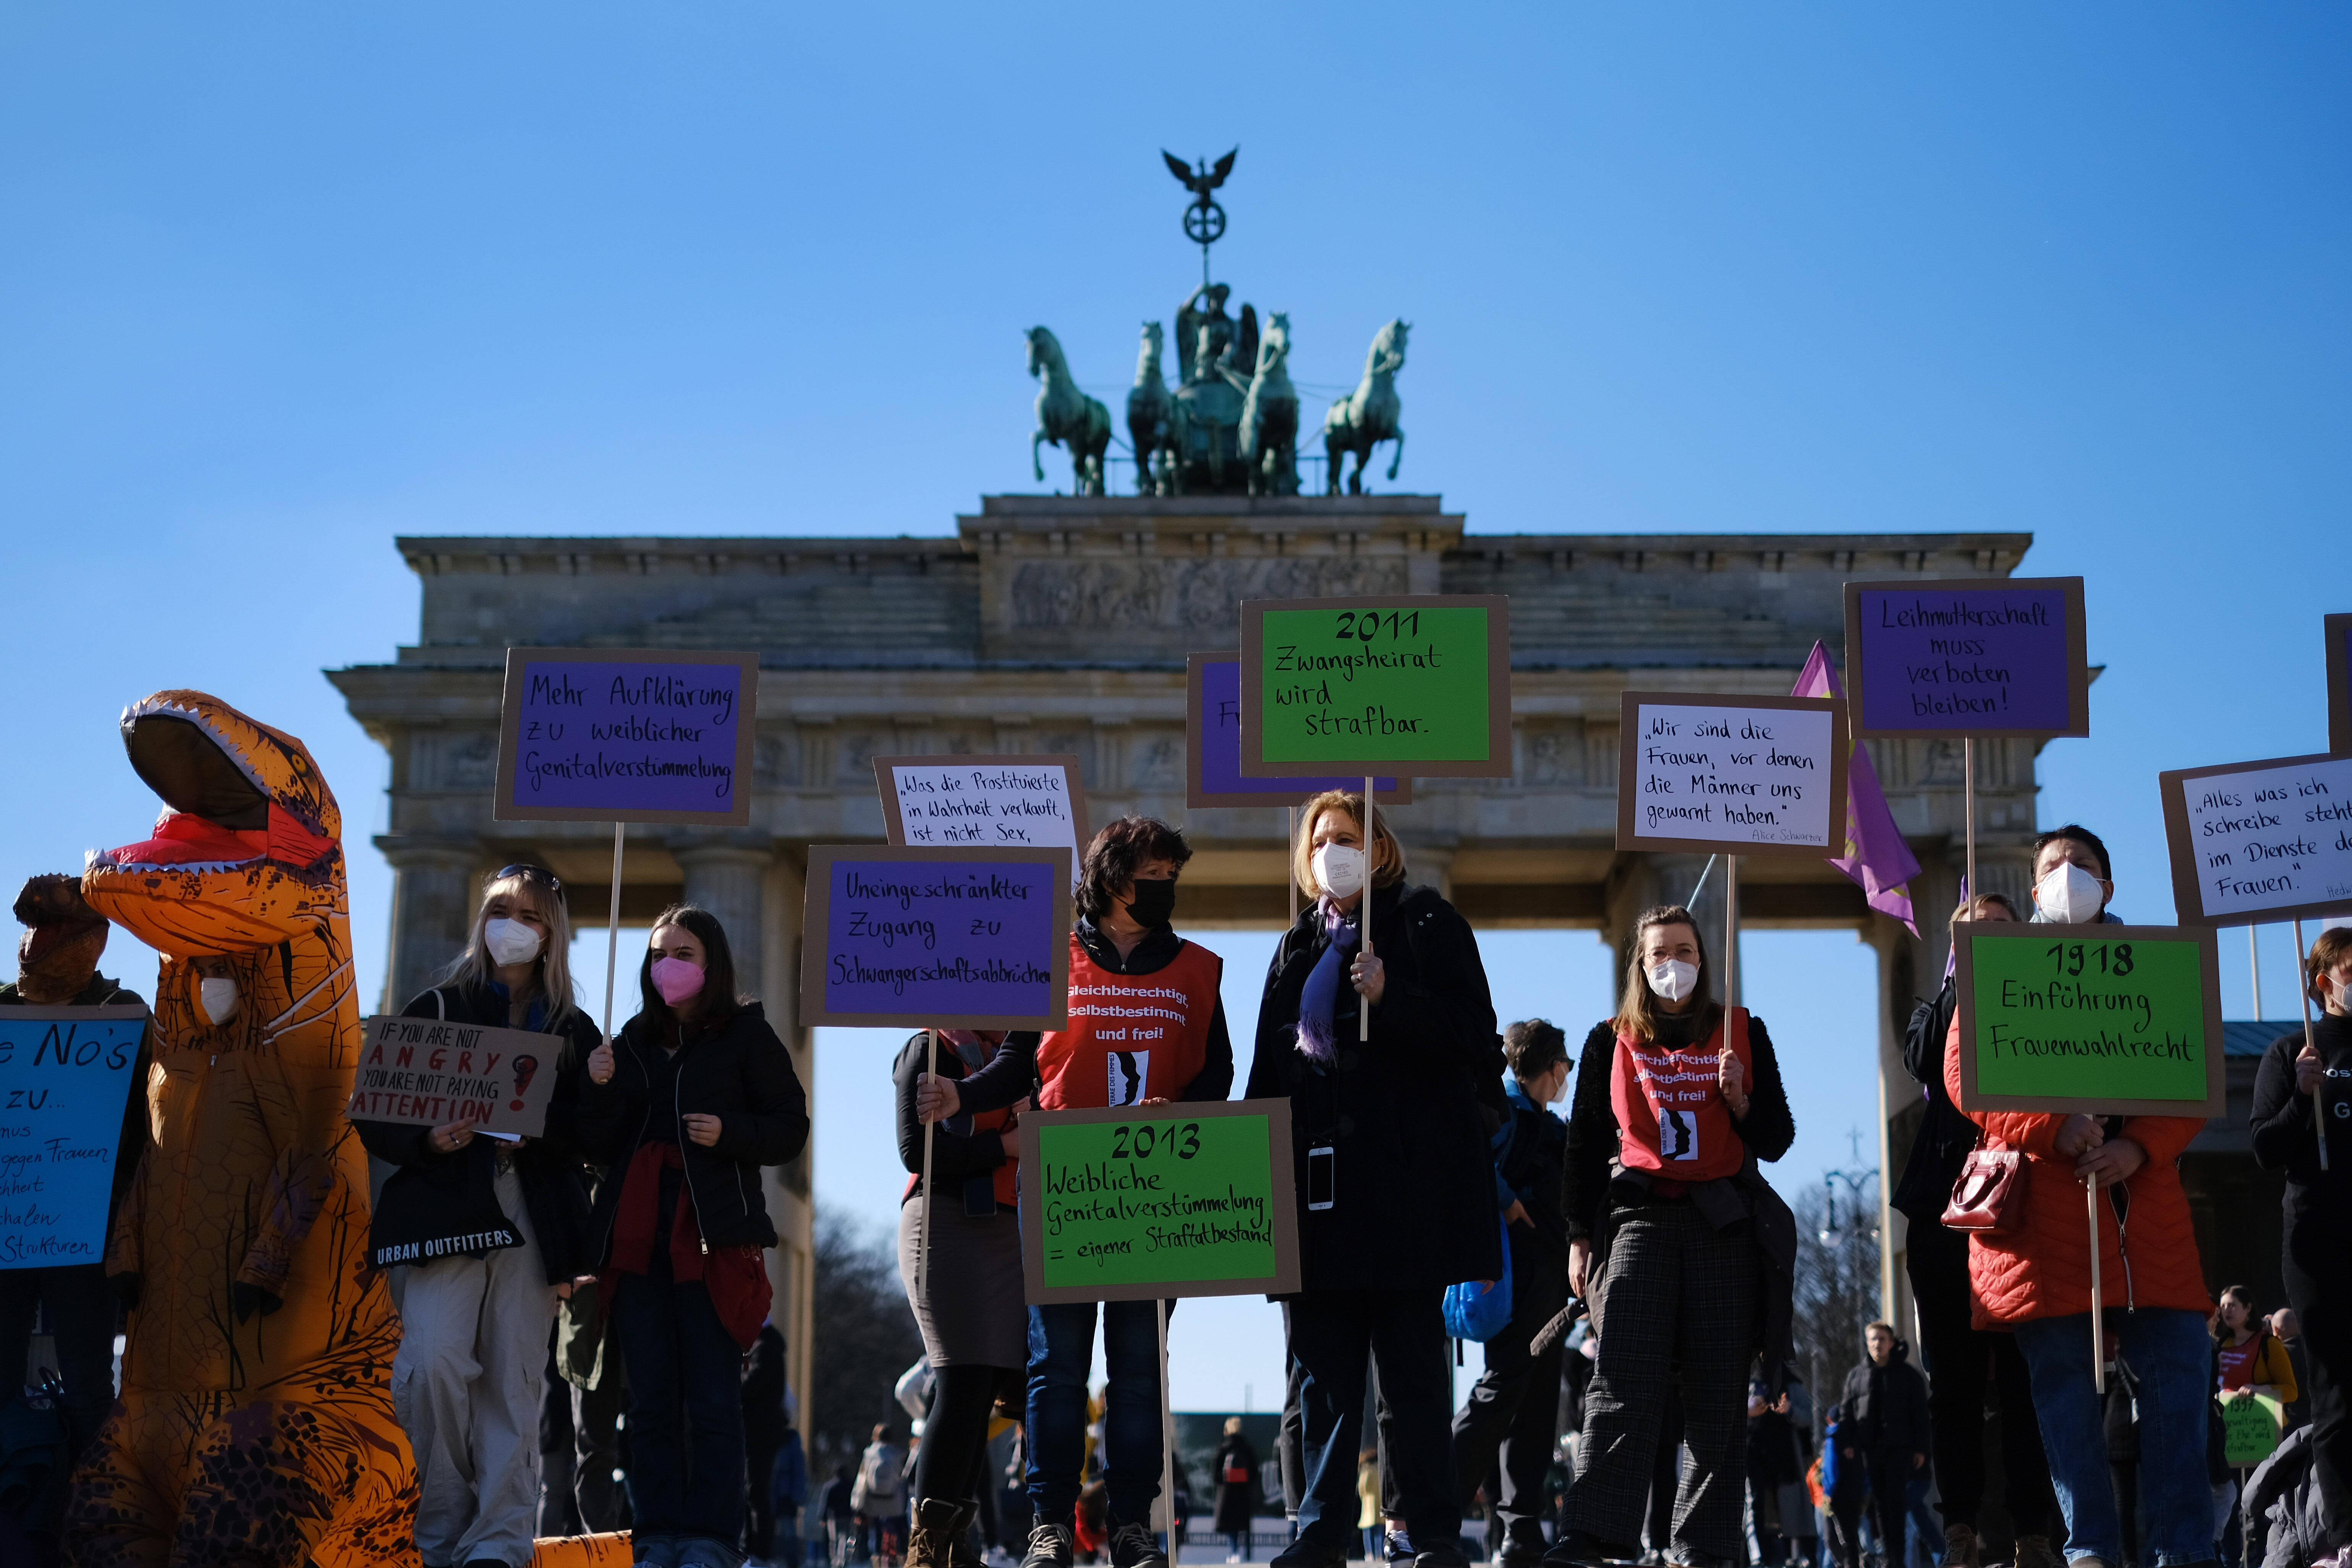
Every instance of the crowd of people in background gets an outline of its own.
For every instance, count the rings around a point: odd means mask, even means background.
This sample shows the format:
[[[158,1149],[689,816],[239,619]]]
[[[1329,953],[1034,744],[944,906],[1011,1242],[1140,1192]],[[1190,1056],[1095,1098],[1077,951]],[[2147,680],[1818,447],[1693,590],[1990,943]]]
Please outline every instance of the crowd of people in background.
[[[2203,1122],[2181,1116],[1963,1111],[1954,979],[1916,1008],[1902,1053],[1923,1108],[1891,1205],[1906,1217],[1911,1323],[1871,1322],[1835,1385],[1807,1388],[1792,1350],[1795,1218],[1760,1173],[1795,1138],[1780,1047],[1761,1019],[1726,1000],[1707,933],[1688,907],[1661,904],[1633,920],[1620,996],[1575,1052],[1549,1019],[1497,1025],[1475,934],[1360,795],[1330,791],[1306,803],[1290,868],[1304,903],[1269,963],[1245,1068],[1227,1031],[1218,957],[1173,929],[1185,837],[1151,817],[1121,817],[1094,836],[1077,869],[1067,1026],[1042,1033],[939,1028],[910,1038],[892,1066],[902,1161],[898,1263],[924,1352],[896,1390],[910,1425],[877,1425],[859,1459],[812,1478],[770,1309],[761,1172],[799,1153],[810,1122],[790,1053],[736,982],[726,930],[699,908],[663,910],[639,963],[636,1012],[609,1040],[573,1002],[563,888],[544,867],[510,865],[488,880],[461,952],[405,1015],[548,1034],[555,1088],[541,1134],[501,1138],[471,1122],[358,1124],[377,1167],[371,1247],[394,1268],[403,1332],[392,1393],[418,1467],[417,1547],[425,1568],[524,1568],[536,1535],[630,1529],[635,1562],[670,1568],[879,1561],[916,1568],[1166,1568],[1201,1503],[1227,1561],[1331,1568],[1357,1559],[1458,1568],[1479,1556],[1516,1568],[1610,1563],[2047,1568],[2352,1568],[2352,929],[2327,929],[2303,963],[2316,1026],[2269,1047],[2251,1111],[2256,1159],[2285,1178],[2284,1304],[2208,1289],[2178,1163]],[[1281,1300],[1287,1387],[1272,1455],[1228,1420],[1201,1476],[1163,1448],[1161,1344],[1175,1300],[1034,1305],[1024,1299],[1019,1122],[1030,1111],[1220,1100],[1288,1101],[1301,1285]],[[104,1279],[81,1266],[0,1271],[0,1348],[21,1356],[37,1310],[56,1338],[62,1446],[86,1445],[112,1396]],[[96,971],[106,931],[63,878],[40,878],[18,900],[25,963],[0,1005],[132,999]],[[1952,919],[2085,927],[2114,921],[2112,867],[2098,837],[2072,824],[2036,839],[2029,909],[1979,890]],[[2243,1400],[2277,1402],[2284,1438],[2260,1465],[2231,1465],[2225,1433]],[[1454,1408],[1450,1295],[1481,1312],[1484,1369]],[[1127,1033],[1140,994],[1160,1026],[1145,1051]]]

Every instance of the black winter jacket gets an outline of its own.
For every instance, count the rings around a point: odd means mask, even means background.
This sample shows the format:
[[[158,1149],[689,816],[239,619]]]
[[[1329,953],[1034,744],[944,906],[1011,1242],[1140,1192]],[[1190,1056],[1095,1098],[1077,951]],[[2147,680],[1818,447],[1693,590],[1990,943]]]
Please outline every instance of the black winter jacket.
[[[593,1267],[605,1263],[627,1169],[659,1116],[666,1137],[683,1151],[685,1177],[703,1240],[709,1247],[774,1244],[777,1238],[764,1205],[760,1168],[786,1163],[804,1148],[810,1126],[804,1092],[788,1052],[756,1003],[744,1003],[724,1021],[687,1027],[683,1059],[670,1103],[653,1103],[654,1057],[677,1025],[640,1013],[615,1037],[615,1074],[602,1087],[582,1076],[580,1140],[587,1157],[604,1167],[591,1219]],[[722,1124],[718,1142],[709,1148],[688,1139],[681,1119],[690,1113],[716,1115]]]
[[[1841,1438],[1848,1444],[1875,1454],[1900,1456],[1930,1453],[1932,1446],[1926,1378],[1906,1361],[1896,1355],[1883,1368],[1866,1360],[1850,1371],[1844,1383],[1843,1402],[1847,1419]]]
[[[1906,1031],[1903,1058],[1906,1072],[1924,1087],[1927,1109],[1889,1205],[1918,1224],[1937,1224],[1948,1203],[1967,1156],[1978,1141],[1979,1129],[1953,1105],[1944,1085],[1944,1055],[1957,998],[1954,979],[1947,978],[1934,999],[1916,1004]]]
[[[383,1187],[371,1221],[370,1255],[377,1266],[428,1263],[443,1254],[481,1258],[491,1247],[519,1244],[520,1238],[494,1195],[499,1140],[479,1136],[449,1154],[433,1150],[428,1126],[358,1119],[352,1124],[369,1152],[399,1167]],[[574,1007],[564,1020],[552,1068],[555,1078],[543,1133],[513,1150],[517,1171],[547,1281],[561,1284],[592,1269],[595,1260],[588,1255],[588,1210],[576,1118],[588,1056],[601,1042],[601,1032],[584,1013]],[[488,984],[446,985],[421,993],[405,1006],[402,1016],[500,1028],[510,1026],[508,998]],[[430,1243],[473,1237],[512,1237],[510,1241],[427,1251]]]
[[[993,1174],[1007,1160],[1001,1131],[972,1130],[971,1109],[936,1124],[931,1152],[932,1174],[944,1193],[962,1195],[968,1215],[994,1213]],[[918,1117],[915,1100],[919,1079],[927,1071],[930,1055],[924,1032],[909,1037],[893,1068],[898,1145],[904,1168],[915,1178],[902,1197],[902,1205],[921,1191],[924,1157],[923,1124]],[[940,1078],[961,1084],[974,1077],[955,1051],[942,1042],[936,1055]],[[1017,1054],[1023,1047],[1015,1042],[1025,1037],[1028,1060],[1034,1065],[1037,1035],[1026,1033],[1007,1040],[1005,1048]],[[1003,1059],[1003,1050],[990,1060]]]
[[[1397,885],[1370,893],[1372,945],[1387,973],[1382,1000],[1371,1008],[1369,1043],[1358,1043],[1360,996],[1342,975],[1335,1005],[1336,1068],[1321,1068],[1296,1048],[1295,1031],[1304,984],[1328,943],[1318,906],[1310,905],[1280,941],[1266,979],[1245,1098],[1290,1100],[1303,1283],[1308,1290],[1416,1288],[1500,1278],[1502,1258],[1495,1180],[1486,1090],[1498,1100],[1504,1063],[1486,977],[1470,926],[1434,889]],[[1334,1148],[1332,1208],[1308,1210],[1307,1150]]]
[[[2258,1068],[2250,1120],[2253,1151],[2259,1166],[2286,1175],[2283,1206],[2289,1220],[2319,1219],[2342,1232],[2352,1227],[2352,1018],[2328,1013],[2315,1019],[2312,1037],[2326,1069],[2348,1076],[2324,1079],[2319,1091],[2328,1103],[2329,1169],[2323,1173],[2318,1164],[2318,1123],[2311,1096],[2294,1090],[2294,1061],[2305,1045],[2301,1030],[2278,1038],[2267,1049]]]

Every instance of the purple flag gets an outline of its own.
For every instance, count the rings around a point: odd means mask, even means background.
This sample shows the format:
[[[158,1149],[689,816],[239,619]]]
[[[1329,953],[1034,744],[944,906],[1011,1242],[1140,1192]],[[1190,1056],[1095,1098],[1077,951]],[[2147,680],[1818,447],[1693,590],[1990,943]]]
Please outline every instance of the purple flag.
[[[1829,861],[1864,890],[1869,906],[1903,921],[1916,937],[1919,933],[1906,885],[1921,868],[1892,818],[1866,749],[1854,740],[1849,763],[1845,856]],[[1801,697],[1844,697],[1822,644],[1817,640],[1790,695]]]

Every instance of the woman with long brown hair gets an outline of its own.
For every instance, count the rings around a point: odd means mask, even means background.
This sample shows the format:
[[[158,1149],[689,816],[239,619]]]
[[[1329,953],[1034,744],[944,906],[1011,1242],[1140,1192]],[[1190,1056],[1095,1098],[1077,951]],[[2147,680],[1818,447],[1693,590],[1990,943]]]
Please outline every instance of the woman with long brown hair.
[[[1711,964],[1696,918],[1683,906],[1656,906],[1637,917],[1619,1012],[1592,1027],[1583,1049],[1568,1136],[1561,1199],[1570,1239],[1570,1289],[1590,1300],[1600,1350],[1586,1395],[1577,1476],[1563,1512],[1563,1531],[1547,1563],[1635,1557],[1668,1393],[1679,1393],[1690,1459],[1682,1477],[1667,1556],[1688,1568],[1745,1562],[1742,1520],[1748,1375],[1759,1336],[1759,1258],[1753,1224],[1725,1224],[1763,1200],[1754,1162],[1778,1160],[1793,1141],[1793,1126],[1773,1046],[1760,1020],[1710,998]]]
[[[745,1455],[740,1391],[740,1352],[756,1342],[771,1297],[762,1252],[778,1239],[764,1205],[761,1169],[796,1157],[809,1134],[805,1096],[789,1055],[756,1001],[738,995],[728,933],[708,910],[677,904],[657,917],[640,971],[641,1011],[589,1059],[581,1110],[582,1146],[604,1168],[592,1223],[602,1294],[629,1378],[630,1490],[637,1562],[663,1568],[735,1568],[744,1505]]]

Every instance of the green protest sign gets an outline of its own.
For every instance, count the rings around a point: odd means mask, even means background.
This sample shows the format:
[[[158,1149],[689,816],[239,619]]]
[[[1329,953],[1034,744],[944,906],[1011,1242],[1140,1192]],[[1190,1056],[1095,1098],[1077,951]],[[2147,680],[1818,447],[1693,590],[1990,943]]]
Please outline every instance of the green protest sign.
[[[1020,1120],[1022,1227],[1026,1299],[1030,1304],[1258,1293],[1289,1295],[1300,1288],[1288,1100],[1272,1099],[1029,1113]]]
[[[1383,774],[1507,777],[1511,774],[1508,600],[1503,595],[1394,595],[1242,602],[1241,773],[1246,777]]]
[[[2125,925],[2033,926],[2004,921],[1955,923],[1962,1110],[2103,1114],[2157,1114],[2207,1118],[2227,1114],[2215,939],[2211,930]]]
[[[2233,1396],[2224,1395],[2221,1402],[2225,1431],[2224,1461],[2232,1469],[2256,1467],[2271,1455],[2280,1440],[2283,1409],[2281,1402],[2272,1394],[2242,1394]]]

